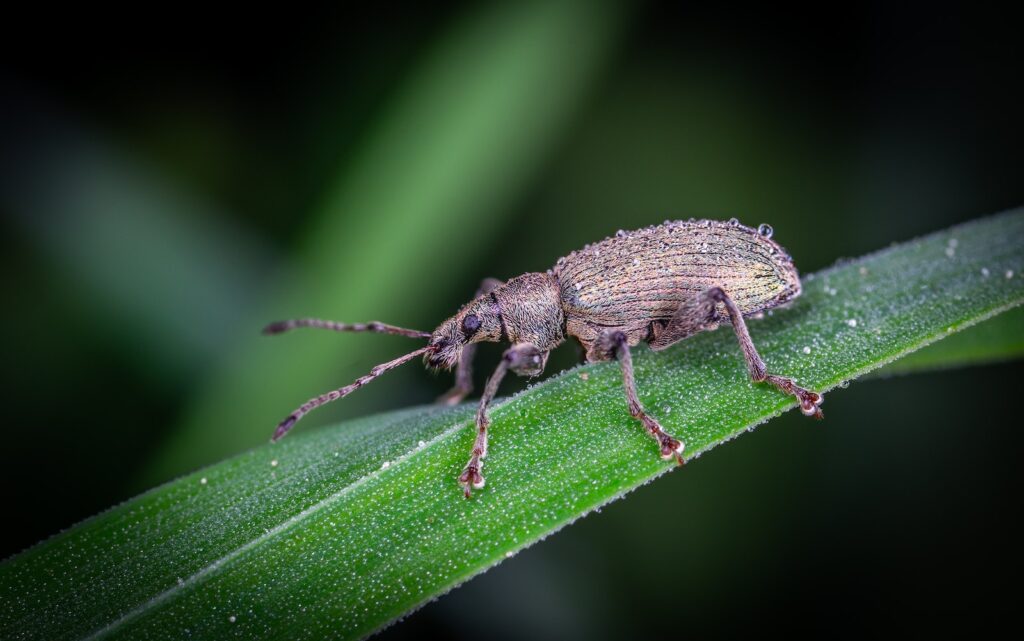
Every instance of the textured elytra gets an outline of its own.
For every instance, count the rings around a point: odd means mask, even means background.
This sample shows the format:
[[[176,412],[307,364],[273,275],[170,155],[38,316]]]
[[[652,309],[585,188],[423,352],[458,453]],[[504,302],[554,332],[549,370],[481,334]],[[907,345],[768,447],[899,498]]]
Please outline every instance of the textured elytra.
[[[650,323],[669,320],[680,307],[713,287],[721,287],[735,302],[743,314],[753,314],[787,302],[800,294],[800,282],[790,256],[772,239],[770,226],[754,229],[740,224],[734,219],[727,222],[705,220],[673,221],[635,231],[623,231],[559,260],[553,271],[560,284],[562,301],[570,333],[587,345],[595,339],[602,328],[616,328],[626,332],[632,345],[647,338]],[[724,317],[724,308],[717,315]]]

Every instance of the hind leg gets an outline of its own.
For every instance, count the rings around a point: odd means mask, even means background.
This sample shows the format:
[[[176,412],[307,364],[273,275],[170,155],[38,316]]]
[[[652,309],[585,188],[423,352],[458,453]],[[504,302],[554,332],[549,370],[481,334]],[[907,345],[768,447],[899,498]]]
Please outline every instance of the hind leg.
[[[693,301],[683,304],[665,327],[659,330],[650,343],[653,350],[663,349],[683,338],[706,329],[713,329],[719,323],[715,312],[718,304],[724,305],[740,345],[752,381],[769,383],[798,400],[803,414],[821,419],[823,415],[820,407],[824,395],[801,388],[791,379],[769,373],[766,365],[755,348],[741,312],[725,291],[719,287],[711,287]]]

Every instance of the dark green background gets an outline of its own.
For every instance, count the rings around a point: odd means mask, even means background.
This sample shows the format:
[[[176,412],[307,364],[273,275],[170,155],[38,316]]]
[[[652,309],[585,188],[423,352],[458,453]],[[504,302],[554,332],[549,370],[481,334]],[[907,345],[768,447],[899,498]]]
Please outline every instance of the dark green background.
[[[216,369],[238,349],[263,349],[258,330],[268,318],[240,318],[232,328],[200,306],[165,306],[185,292],[208,292],[218,309],[256,309],[298,264],[310,221],[429,56],[463,25],[491,8],[451,6],[224,13],[186,6],[144,17],[87,10],[55,17],[22,9],[11,17],[12,36],[0,44],[0,178],[3,389],[6,433],[2,464],[6,522],[0,556],[6,556],[169,477],[163,449]],[[550,133],[514,193],[489,207],[486,233],[437,213],[421,243],[456,276],[421,284],[431,292],[423,304],[389,303],[402,317],[381,319],[429,330],[468,298],[481,278],[546,269],[559,255],[616,231],[691,215],[770,223],[803,272],[1024,201],[1021,40],[1014,17],[979,9],[872,6],[815,13],[646,4],[613,10],[606,50],[565,121]],[[412,638],[431,630],[456,638],[598,638],[628,635],[796,631],[832,636],[938,629],[1008,620],[1016,605],[999,584],[1021,567],[1018,527],[1021,437],[1008,408],[1021,388],[1020,365],[1008,364],[861,383],[829,395],[822,425],[790,414],[588,518],[423,609],[385,635]],[[46,193],[52,178],[37,157],[70,157],[85,148],[116,156],[144,201],[181,205],[182,227],[152,229],[127,206],[113,227],[74,227],[25,192]],[[304,422],[301,429],[372,411],[427,402],[450,383],[409,366]],[[164,280],[139,279],[134,297],[104,297],[105,244],[138,238],[139,261],[166,265]],[[399,339],[323,335],[275,339],[361,346],[358,359],[344,359],[308,396],[347,382],[408,345]],[[161,256],[159,239],[179,235],[239,273],[197,273],[184,255]],[[328,215],[351,225],[380,212],[337,210]],[[105,154],[82,175],[82,185],[101,184]],[[548,364],[551,372],[571,365],[577,355],[567,346]],[[414,279],[424,266],[397,254],[378,259],[401,264]],[[484,348],[477,384],[500,351]],[[130,259],[111,268],[129,276],[135,268]],[[387,176],[390,189],[403,190],[403,175]],[[265,418],[268,432],[290,405]],[[291,372],[267,371],[268,387]],[[414,148],[422,137],[413,129],[404,142]],[[197,453],[177,473],[208,459]],[[204,343],[204,322],[219,329]],[[231,435],[231,423],[209,428]],[[565,39],[566,57],[579,43]],[[373,281],[374,266],[357,276]],[[299,307],[294,315],[324,313]]]

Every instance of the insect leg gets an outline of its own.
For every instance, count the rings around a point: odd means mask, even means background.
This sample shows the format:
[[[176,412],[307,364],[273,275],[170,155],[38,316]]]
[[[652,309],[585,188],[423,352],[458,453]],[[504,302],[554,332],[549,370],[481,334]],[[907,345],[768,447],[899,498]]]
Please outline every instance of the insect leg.
[[[741,312],[725,291],[718,287],[712,287],[704,294],[709,300],[725,305],[745,359],[751,379],[755,382],[768,382],[784,392],[797,398],[802,412],[806,415],[822,419],[823,415],[820,406],[823,401],[823,395],[800,387],[791,379],[769,373],[765,364],[759,355],[752,341]]]
[[[476,415],[476,422],[477,433],[471,456],[459,478],[459,483],[463,485],[466,498],[470,498],[472,489],[482,488],[485,482],[481,472],[483,463],[482,459],[486,457],[487,449],[489,419],[487,413],[488,406],[495,396],[499,385],[509,369],[520,375],[536,376],[542,373],[548,354],[539,350],[535,345],[528,343],[519,343],[506,350],[497,368],[487,382]]]
[[[707,330],[711,330],[717,327],[718,321],[716,314],[716,302],[705,295],[698,295],[683,301],[668,322],[663,326],[656,324],[652,325],[653,334],[648,341],[652,350],[657,351],[664,349],[694,334]]]
[[[473,391],[472,371],[472,363],[478,344],[471,343],[464,346],[456,368],[454,386],[435,401],[439,404],[451,406],[456,405]],[[487,294],[504,283],[500,280],[492,278],[485,278],[475,294],[474,299]]]
[[[609,355],[613,355],[619,362],[622,370],[624,386],[630,413],[633,417],[641,421],[651,436],[657,440],[660,446],[662,458],[667,459],[675,457],[679,465],[683,463],[682,455],[684,444],[664,431],[658,422],[645,411],[640,402],[637,395],[630,349],[625,333],[618,330],[606,330],[599,336],[597,347]]]

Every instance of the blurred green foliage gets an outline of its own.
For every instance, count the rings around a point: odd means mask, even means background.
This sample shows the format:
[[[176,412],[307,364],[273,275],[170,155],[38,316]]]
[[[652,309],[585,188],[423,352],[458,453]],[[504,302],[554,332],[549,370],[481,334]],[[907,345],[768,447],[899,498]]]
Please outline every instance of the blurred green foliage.
[[[281,282],[273,283],[269,302],[258,310],[249,328],[271,319],[308,316],[374,319],[432,329],[431,321],[403,316],[430,304],[437,294],[437,284],[454,281],[500,229],[500,220],[513,210],[509,205],[560,136],[611,45],[621,13],[610,6],[552,2],[544,5],[509,5],[486,11],[455,27],[426,58],[353,156],[313,217],[299,245],[297,269]],[[229,348],[224,371],[216,373],[146,476],[149,481],[161,480],[268,439],[266,416],[284,415],[324,385],[340,360],[354,363],[380,353],[377,340],[319,342],[314,336],[272,344],[255,343],[253,331],[240,334]],[[231,430],[210,429],[226,420],[237,427]],[[563,44],[572,37],[574,46],[566,52]]]

